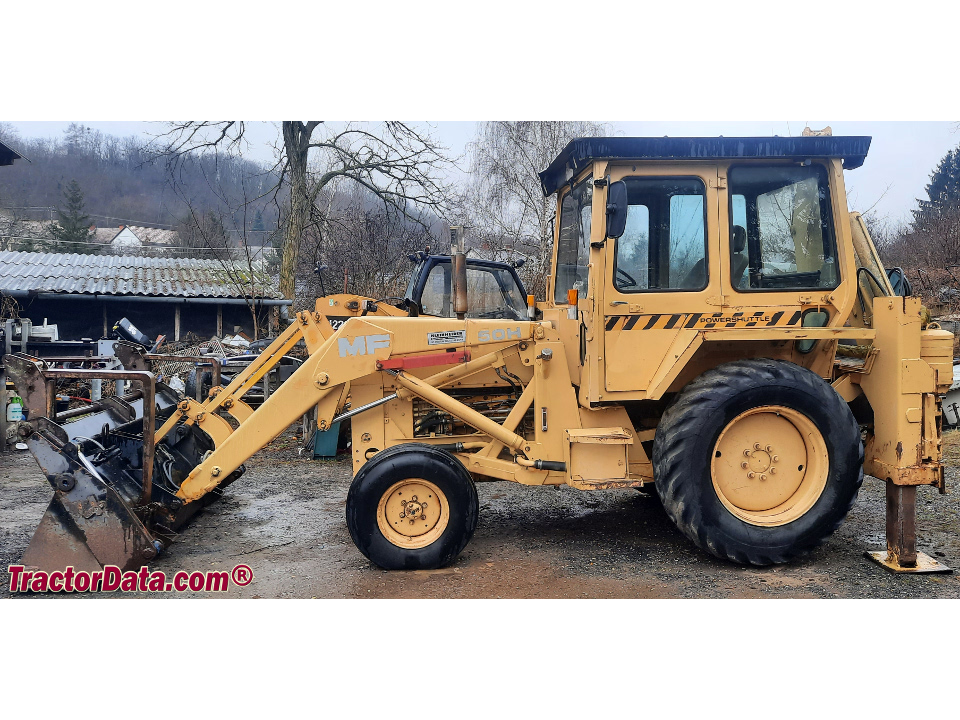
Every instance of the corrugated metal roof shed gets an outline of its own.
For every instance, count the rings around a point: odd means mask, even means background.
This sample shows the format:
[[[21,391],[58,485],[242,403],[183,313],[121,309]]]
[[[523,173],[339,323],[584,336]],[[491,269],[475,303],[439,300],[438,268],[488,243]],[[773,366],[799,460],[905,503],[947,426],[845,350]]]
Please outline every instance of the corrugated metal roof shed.
[[[15,160],[23,159],[23,156],[8,146],[1,142],[0,143],[0,166],[12,165]]]
[[[257,270],[252,277],[245,263],[233,265],[232,275],[240,281],[231,280],[230,274],[219,261],[187,258],[161,258],[126,256],[4,251],[0,253],[0,291],[10,294],[35,293],[89,294],[142,297],[217,298],[242,298],[253,289],[255,298],[278,299],[283,298],[265,271]]]

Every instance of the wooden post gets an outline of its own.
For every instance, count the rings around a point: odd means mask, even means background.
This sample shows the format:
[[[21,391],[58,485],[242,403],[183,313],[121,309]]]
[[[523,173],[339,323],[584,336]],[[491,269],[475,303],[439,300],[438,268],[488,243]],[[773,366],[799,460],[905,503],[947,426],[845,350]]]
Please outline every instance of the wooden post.
[[[181,307],[180,303],[175,305],[174,332],[174,341],[180,341],[181,331]]]
[[[216,331],[218,339],[223,337],[223,305],[218,303],[217,308],[217,322]]]
[[[105,301],[101,303],[102,305],[103,337],[105,339],[109,337],[107,306]]]

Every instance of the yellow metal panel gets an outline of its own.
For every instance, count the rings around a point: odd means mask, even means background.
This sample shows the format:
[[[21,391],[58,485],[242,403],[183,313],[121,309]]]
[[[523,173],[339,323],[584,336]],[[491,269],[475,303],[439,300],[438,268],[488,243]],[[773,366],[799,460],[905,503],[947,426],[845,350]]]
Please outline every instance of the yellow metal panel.
[[[920,394],[934,391],[936,387],[936,378],[933,370],[925,361],[918,359],[907,359],[902,361],[902,392]]]
[[[606,390],[611,391],[626,391],[645,390],[654,376],[680,332],[680,328],[676,327],[668,330],[664,329],[634,332],[626,331],[606,333]]]
[[[874,422],[865,453],[865,472],[898,485],[938,484],[942,473],[939,452],[932,458],[929,443],[925,441],[922,409],[926,406],[924,396],[936,392],[935,375],[932,369],[920,359],[920,302],[918,298],[878,297],[874,303],[874,327],[877,334],[874,344],[879,350],[870,372],[860,375],[860,384],[873,410]],[[937,441],[939,436],[936,430],[928,430]]]
[[[589,428],[577,429],[567,429],[566,434],[569,442],[573,443],[592,444],[613,444],[628,445],[633,444],[633,440],[632,433],[625,428],[621,427],[604,428],[594,427]]]

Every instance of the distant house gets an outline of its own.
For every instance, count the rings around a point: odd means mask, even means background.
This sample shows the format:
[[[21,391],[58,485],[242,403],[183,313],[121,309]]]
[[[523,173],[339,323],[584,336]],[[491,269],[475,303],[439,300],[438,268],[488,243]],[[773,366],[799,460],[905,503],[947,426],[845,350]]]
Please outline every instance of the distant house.
[[[142,247],[143,241],[128,227],[120,226],[118,233],[110,240],[110,245],[115,248],[124,247]]]
[[[114,248],[125,248],[149,246],[172,247],[181,245],[180,238],[177,232],[173,230],[146,227],[142,226],[121,226],[116,229],[103,229],[104,232],[111,231],[116,233],[108,242]],[[98,239],[101,230],[97,229]]]
[[[176,340],[190,331],[203,338],[234,332],[237,326],[252,337],[253,325],[247,298],[251,298],[260,318],[271,321],[272,330],[292,301],[284,299],[267,273],[256,269],[251,278],[247,265],[225,266],[217,260],[121,255],[91,255],[0,251],[0,293],[16,298],[21,308],[20,315],[41,326],[45,318],[58,325],[61,339],[96,338],[106,336],[117,320],[125,316],[151,338],[161,334]],[[232,279],[239,276],[245,279],[242,286]]]

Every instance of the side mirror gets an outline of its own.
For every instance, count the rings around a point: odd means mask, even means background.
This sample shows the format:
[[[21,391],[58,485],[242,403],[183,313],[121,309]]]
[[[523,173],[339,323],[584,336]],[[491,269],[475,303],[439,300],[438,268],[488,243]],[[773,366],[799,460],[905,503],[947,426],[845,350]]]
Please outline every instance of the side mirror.
[[[627,193],[627,188],[624,181],[618,181],[610,184],[607,195],[606,216],[606,237],[616,239],[623,235],[626,225],[628,208]]]

